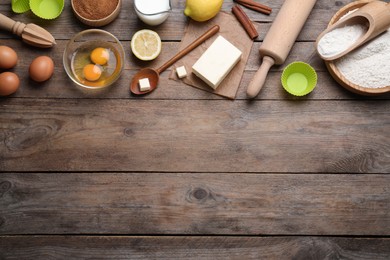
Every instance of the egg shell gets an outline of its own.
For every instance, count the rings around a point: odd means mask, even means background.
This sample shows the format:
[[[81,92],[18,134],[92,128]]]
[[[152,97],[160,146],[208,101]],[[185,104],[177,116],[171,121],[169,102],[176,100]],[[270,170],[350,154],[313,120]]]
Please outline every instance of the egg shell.
[[[37,82],[43,82],[49,79],[52,75],[54,71],[54,63],[52,59],[50,57],[46,56],[40,56],[36,58],[35,58],[30,65],[29,70],[29,72],[30,78]]]
[[[0,74],[0,96],[7,96],[12,94],[17,91],[18,87],[19,89],[20,82],[19,78],[15,73],[11,72],[4,72]]]
[[[0,68],[3,69],[10,69],[16,66],[18,59],[17,53],[11,48],[7,46],[2,45],[1,47],[0,45]]]

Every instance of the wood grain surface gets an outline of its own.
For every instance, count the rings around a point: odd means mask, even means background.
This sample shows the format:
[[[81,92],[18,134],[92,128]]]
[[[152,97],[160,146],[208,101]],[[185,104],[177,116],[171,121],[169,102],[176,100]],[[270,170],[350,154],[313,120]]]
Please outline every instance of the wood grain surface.
[[[135,236],[131,237],[115,236],[94,237],[88,236],[83,237],[53,236],[28,237],[22,236],[6,236],[0,238],[4,250],[0,249],[0,256],[6,259],[90,259],[194,259],[293,259],[370,259],[383,260],[388,259],[389,254],[388,239],[370,238],[361,238],[357,239],[347,238],[314,237],[220,237],[168,236],[164,237],[148,236]],[[14,250],[17,245],[18,251]]]
[[[0,44],[14,48],[19,56],[19,63],[13,70],[21,78],[21,87],[14,95],[0,99],[0,259],[390,259],[390,94],[366,98],[345,90],[332,79],[323,62],[315,53],[314,42],[337,10],[352,1],[318,0],[284,65],[273,66],[259,97],[249,102],[246,97],[246,88],[261,63],[258,50],[284,0],[258,1],[274,9],[269,17],[242,7],[250,18],[258,23],[259,35],[254,44],[241,81],[236,100],[232,101],[169,79],[170,69],[162,73],[158,89],[149,95],[138,97],[130,95],[129,85],[133,75],[142,67],[159,67],[177,52],[188,21],[182,12],[186,1],[172,0],[173,10],[168,20],[159,27],[148,27],[135,17],[132,0],[124,0],[119,19],[101,29],[108,30],[120,39],[126,51],[125,68],[117,83],[103,91],[88,92],[75,86],[67,77],[62,65],[62,53],[69,39],[76,33],[89,27],[81,24],[73,15],[68,0],[60,17],[52,21],[43,21],[31,13],[13,14],[10,0],[0,2],[0,13],[25,23],[33,22],[44,27],[54,35],[58,45],[48,50],[32,48],[7,32],[0,32]],[[281,88],[280,75],[285,66],[296,60],[310,63],[318,73],[318,85],[312,94],[301,98],[291,97]],[[136,31],[145,28],[156,30],[163,40],[162,54],[153,62],[140,62],[130,52],[130,39]],[[27,71],[32,60],[39,55],[52,56],[56,70],[51,80],[39,85],[30,80]],[[229,14],[233,1],[225,0],[222,9]]]
[[[0,180],[1,194],[0,206],[10,209],[1,213],[0,231],[5,234],[49,234],[53,232],[61,234],[92,234],[97,233],[132,234],[255,235],[363,235],[368,236],[385,235],[390,233],[388,205],[390,201],[388,197],[390,176],[386,175],[312,174],[263,174],[191,173],[103,173],[11,173],[3,174]]]

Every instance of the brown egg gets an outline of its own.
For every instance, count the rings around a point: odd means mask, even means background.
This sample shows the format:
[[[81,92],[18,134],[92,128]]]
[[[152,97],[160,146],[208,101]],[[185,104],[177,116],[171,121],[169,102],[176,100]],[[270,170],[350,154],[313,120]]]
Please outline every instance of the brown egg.
[[[29,74],[31,78],[32,79],[37,82],[42,82],[47,80],[52,76],[54,69],[54,65],[53,61],[50,57],[46,56],[39,56],[33,60],[29,68]]]
[[[20,82],[19,78],[15,73],[11,72],[4,72],[0,74],[0,96],[7,96],[12,94],[17,91],[18,87],[19,89]]]
[[[14,67],[17,63],[18,57],[15,51],[11,48],[3,45],[4,46],[0,46],[0,69],[10,69]]]

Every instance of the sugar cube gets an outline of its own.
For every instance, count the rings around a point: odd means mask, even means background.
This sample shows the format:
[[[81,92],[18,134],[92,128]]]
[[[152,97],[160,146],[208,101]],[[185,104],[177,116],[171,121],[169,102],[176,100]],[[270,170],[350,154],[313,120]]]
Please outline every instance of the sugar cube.
[[[150,83],[148,78],[143,78],[139,80],[139,83],[140,91],[146,91],[150,90]]]

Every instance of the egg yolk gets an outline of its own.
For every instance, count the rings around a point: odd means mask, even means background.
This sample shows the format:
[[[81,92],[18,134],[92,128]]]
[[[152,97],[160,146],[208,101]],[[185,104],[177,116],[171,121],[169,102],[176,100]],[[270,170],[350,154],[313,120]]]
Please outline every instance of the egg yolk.
[[[108,62],[109,58],[110,55],[108,50],[105,48],[100,47],[96,48],[91,52],[90,57],[92,62],[99,65],[104,65]]]
[[[102,68],[101,70],[100,66],[93,64],[87,64],[83,69],[84,78],[88,80],[89,81],[97,81],[100,77],[102,73]]]

